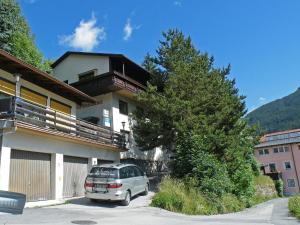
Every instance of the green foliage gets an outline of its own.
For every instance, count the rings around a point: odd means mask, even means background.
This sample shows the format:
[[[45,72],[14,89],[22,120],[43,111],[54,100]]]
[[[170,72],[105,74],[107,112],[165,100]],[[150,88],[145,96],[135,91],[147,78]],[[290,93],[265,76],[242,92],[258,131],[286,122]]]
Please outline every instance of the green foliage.
[[[162,208],[171,211],[175,212],[179,212],[192,215],[198,215],[196,214],[205,215],[214,214],[218,213],[217,208],[210,204],[201,194],[195,186],[190,186],[189,183],[185,183],[181,180],[173,179],[166,177],[160,185],[160,190],[154,197],[151,204],[152,206]]]
[[[299,219],[300,219],[300,196],[293,196],[295,197],[290,197],[288,203],[288,207],[289,211],[291,214]]]
[[[216,68],[213,64],[213,58],[206,53],[201,53],[194,47],[190,37],[185,37],[183,33],[177,30],[170,30],[162,34],[163,38],[157,50],[157,56],[147,55],[143,65],[154,74],[146,92],[142,92],[136,97],[142,105],[148,106],[143,110],[139,110],[134,113],[134,118],[137,123],[133,128],[136,142],[142,150],[150,150],[157,146],[174,153],[173,174],[176,178],[193,177],[197,179],[199,190],[212,196],[220,197],[226,193],[233,194],[240,198],[250,199],[254,192],[253,179],[258,170],[257,163],[253,154],[253,147],[257,140],[254,134],[255,130],[249,127],[242,118],[245,114],[245,108],[244,97],[239,95],[234,80],[227,79],[231,68]]]
[[[283,182],[280,178],[279,180],[274,181],[276,190],[279,197],[283,197]]]
[[[295,92],[283,98],[276,100],[264,105],[249,113],[246,117],[250,125],[255,124],[259,124],[261,128],[262,133],[285,130],[299,128],[300,126],[299,110],[300,108],[300,89],[298,88]]]
[[[28,63],[42,70],[50,72],[51,68],[49,62],[44,60],[42,54],[35,45],[34,38],[26,21],[22,15],[20,8],[18,4],[15,0],[0,0],[0,48],[23,60]]]
[[[170,211],[193,215],[206,215],[222,213],[227,213],[240,211],[247,207],[269,200],[277,196],[276,195],[272,195],[260,193],[252,196],[251,201],[247,202],[233,194],[226,193],[221,196],[212,196],[202,192],[198,187],[198,180],[194,178],[176,179],[167,177],[163,179],[160,185],[158,194],[157,192],[152,200],[151,206],[162,208]],[[269,187],[269,185],[274,185],[271,179],[271,183],[261,181],[265,178],[258,178],[259,182],[255,185],[260,185],[260,187]]]

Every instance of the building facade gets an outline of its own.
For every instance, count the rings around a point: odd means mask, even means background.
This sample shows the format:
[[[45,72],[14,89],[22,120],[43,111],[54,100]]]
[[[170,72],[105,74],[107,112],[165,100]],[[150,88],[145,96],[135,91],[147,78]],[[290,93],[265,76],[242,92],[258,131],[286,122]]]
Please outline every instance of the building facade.
[[[295,130],[291,130],[267,134],[262,137],[259,144],[255,148],[255,155],[260,163],[262,172],[270,176],[274,179],[282,178],[284,185],[284,194],[289,195],[295,194],[300,192],[300,151],[300,128]]]
[[[119,162],[122,149],[118,142],[119,136],[103,126],[86,122],[77,118],[77,105],[90,104],[95,104],[96,100],[73,87],[29,65],[5,52],[0,49],[0,190],[12,191],[26,194],[27,201],[36,201],[67,198],[84,195],[84,181],[90,167],[102,161]]]
[[[53,65],[53,74],[59,79],[69,84],[87,94],[94,97],[97,101],[97,104],[90,104],[78,106],[77,109],[78,117],[85,120],[108,127],[114,131],[126,134],[127,145],[128,151],[121,153],[121,161],[135,163],[146,169],[150,174],[152,169],[157,170],[162,170],[167,157],[165,153],[159,148],[154,149],[150,151],[144,152],[137,147],[133,137],[132,128],[134,122],[131,117],[132,113],[138,107],[144,107],[137,103],[134,96],[137,92],[146,90],[147,81],[152,77],[150,73],[123,55],[119,54],[88,53],[78,52],[65,52]]]

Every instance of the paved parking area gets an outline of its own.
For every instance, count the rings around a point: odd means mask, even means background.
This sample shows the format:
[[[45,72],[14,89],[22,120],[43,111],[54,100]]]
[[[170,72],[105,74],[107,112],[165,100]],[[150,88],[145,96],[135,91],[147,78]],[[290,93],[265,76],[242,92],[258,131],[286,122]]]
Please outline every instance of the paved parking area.
[[[88,224],[111,225],[179,225],[183,224],[192,225],[233,225],[237,224],[246,225],[264,225],[268,224],[281,225],[289,225],[300,224],[297,220],[289,216],[287,209],[287,199],[275,199],[246,210],[242,212],[222,215],[206,216],[189,216],[170,212],[148,206],[153,192],[146,196],[140,196],[134,199],[128,208],[115,203],[92,203],[88,200],[83,198],[70,201],[68,204],[52,206],[50,207],[25,209],[23,215],[0,215],[0,224],[45,224],[49,225],[70,224]]]

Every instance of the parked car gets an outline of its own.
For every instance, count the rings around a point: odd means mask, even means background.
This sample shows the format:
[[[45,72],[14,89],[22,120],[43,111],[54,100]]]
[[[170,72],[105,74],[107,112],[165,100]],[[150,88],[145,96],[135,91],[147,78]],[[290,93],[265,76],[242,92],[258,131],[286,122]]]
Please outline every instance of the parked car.
[[[85,181],[85,197],[91,199],[92,201],[99,200],[121,201],[121,204],[125,206],[129,205],[131,198],[136,195],[141,194],[147,195],[149,188],[149,180],[144,172],[140,168],[135,165],[131,164],[123,164],[119,163],[117,164],[106,164],[99,166],[95,166],[92,168]]]

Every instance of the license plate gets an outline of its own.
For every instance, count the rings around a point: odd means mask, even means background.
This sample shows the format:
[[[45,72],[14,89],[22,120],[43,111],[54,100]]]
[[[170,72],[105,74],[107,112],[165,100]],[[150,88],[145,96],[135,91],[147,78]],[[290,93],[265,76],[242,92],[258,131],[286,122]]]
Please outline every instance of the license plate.
[[[95,188],[99,188],[103,189],[106,188],[106,184],[95,184]]]

